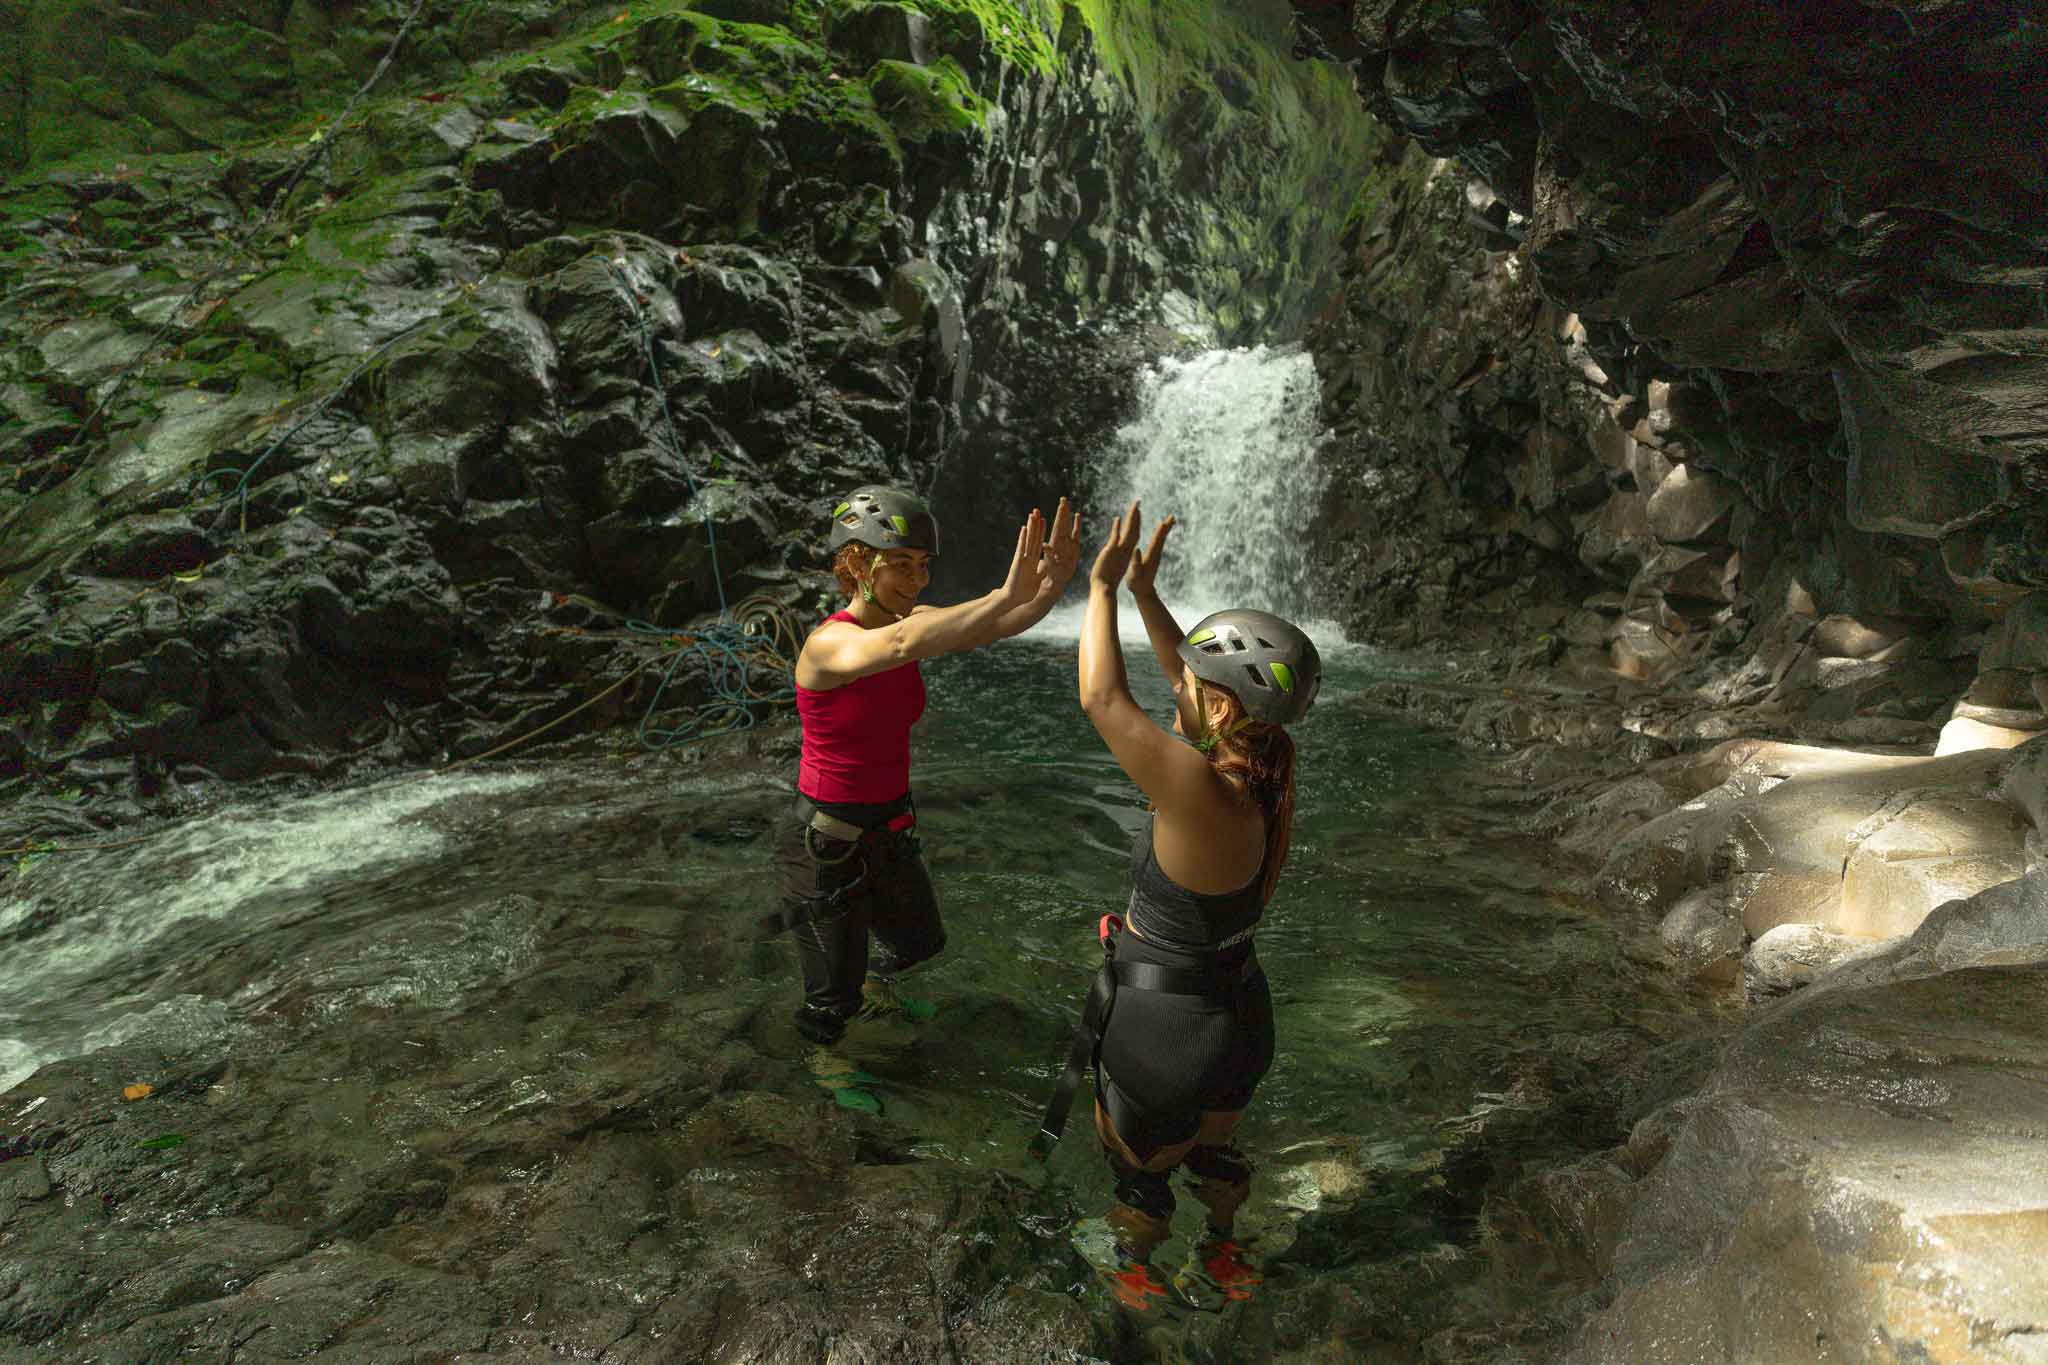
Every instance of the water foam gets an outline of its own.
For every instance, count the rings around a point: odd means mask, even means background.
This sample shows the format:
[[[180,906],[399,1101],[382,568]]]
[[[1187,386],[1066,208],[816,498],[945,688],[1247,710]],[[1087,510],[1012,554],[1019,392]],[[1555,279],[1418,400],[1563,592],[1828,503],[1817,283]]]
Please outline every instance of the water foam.
[[[152,947],[173,933],[209,921],[234,921],[233,937],[244,938],[277,916],[304,912],[329,887],[434,855],[452,836],[426,818],[452,802],[517,793],[542,781],[537,773],[498,773],[449,777],[412,777],[287,802],[264,810],[232,810],[201,817],[129,849],[51,859],[14,879],[9,896],[0,900],[0,943],[5,947],[9,992],[0,1027],[13,1036],[0,1038],[0,1091],[17,1083],[43,1063],[123,1040],[163,1016],[164,1003],[141,997],[78,1014],[74,1001],[103,993],[87,987],[97,978],[148,977]],[[189,997],[174,1010],[194,1025],[215,1016]]]
[[[1165,515],[1177,518],[1158,584],[1182,629],[1216,609],[1248,606],[1276,612],[1303,626],[1325,651],[1344,642],[1336,622],[1316,616],[1307,534],[1328,480],[1316,455],[1324,436],[1317,426],[1319,387],[1311,357],[1297,349],[1260,347],[1212,350],[1187,359],[1161,359],[1143,375],[1140,412],[1116,436],[1096,501],[1084,517],[1083,579],[1112,521],[1135,497],[1142,505],[1145,538]],[[1072,599],[1053,611],[1031,634],[1048,639],[1077,639],[1085,607]],[[1119,608],[1119,635],[1128,644],[1146,640],[1142,619],[1126,594]]]

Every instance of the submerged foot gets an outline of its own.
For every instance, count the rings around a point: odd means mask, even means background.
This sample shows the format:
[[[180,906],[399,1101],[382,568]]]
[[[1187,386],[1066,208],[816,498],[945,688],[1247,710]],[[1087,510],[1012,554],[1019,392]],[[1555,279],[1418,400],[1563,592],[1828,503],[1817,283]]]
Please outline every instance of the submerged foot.
[[[1071,1238],[1075,1248],[1101,1276],[1105,1287],[1118,1303],[1135,1312],[1145,1312],[1166,1301],[1170,1289],[1146,1260],[1139,1259],[1119,1243],[1109,1222],[1102,1218],[1087,1218],[1076,1224]]]
[[[1249,1300],[1264,1277],[1254,1252],[1232,1237],[1217,1237],[1212,1234],[1196,1248],[1187,1265],[1174,1279],[1174,1285],[1189,1302],[1201,1307],[1219,1307],[1225,1302]]]
[[[926,1022],[937,1015],[938,1007],[934,1002],[904,994],[891,979],[868,977],[863,985],[863,1004],[855,1018],[865,1020],[898,1018],[917,1023]]]
[[[864,1113],[879,1114],[883,1106],[871,1087],[879,1084],[879,1078],[862,1070],[836,1048],[816,1045],[805,1054],[805,1064],[817,1083],[842,1107]]]

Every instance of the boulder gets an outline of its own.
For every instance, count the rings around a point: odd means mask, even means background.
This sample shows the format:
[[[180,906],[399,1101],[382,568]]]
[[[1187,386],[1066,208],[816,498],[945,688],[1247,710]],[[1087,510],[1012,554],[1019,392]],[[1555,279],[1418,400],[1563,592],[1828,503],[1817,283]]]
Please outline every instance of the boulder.
[[[1752,943],[1742,962],[1741,974],[1745,996],[1752,1004],[1808,985],[1844,958],[1870,946],[1868,941],[1829,931],[1813,924],[1785,923],[1765,932]]]
[[[1646,514],[1652,531],[1660,540],[1675,544],[1726,544],[1733,510],[1743,500],[1740,488],[1728,480],[1691,466],[1675,466],[1650,496]]]
[[[1681,975],[1720,981],[1733,980],[1746,938],[1742,920],[1732,909],[1725,890],[1719,888],[1702,888],[1686,894],[1665,916],[1660,926],[1660,939]]]
[[[1855,956],[1812,986],[1760,1011],[1729,1046],[1703,1093],[1637,1125],[1655,1168],[1638,1185],[1613,1256],[1609,1305],[1587,1322],[1565,1358],[1575,1362],[1800,1361],[1835,1357],[1834,1343],[1884,1342],[1886,1359],[2039,1362],[2042,1305],[2048,1302],[2048,1164],[2040,1161],[2039,1136],[2048,1127],[2048,877],[2039,873],[1936,911],[1913,936]]]
[[[1842,887],[1838,871],[1774,870],[1739,874],[1730,880],[1732,899],[1749,935],[1759,938],[1784,925],[1833,923],[1839,911]]]

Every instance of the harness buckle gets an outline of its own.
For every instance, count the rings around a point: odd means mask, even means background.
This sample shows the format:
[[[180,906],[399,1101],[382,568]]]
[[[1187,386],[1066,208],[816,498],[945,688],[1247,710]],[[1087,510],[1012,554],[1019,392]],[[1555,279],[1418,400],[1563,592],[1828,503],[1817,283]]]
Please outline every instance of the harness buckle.
[[[1098,937],[1106,952],[1110,951],[1113,943],[1113,935],[1120,933],[1126,928],[1122,918],[1112,913],[1102,915],[1098,925]]]

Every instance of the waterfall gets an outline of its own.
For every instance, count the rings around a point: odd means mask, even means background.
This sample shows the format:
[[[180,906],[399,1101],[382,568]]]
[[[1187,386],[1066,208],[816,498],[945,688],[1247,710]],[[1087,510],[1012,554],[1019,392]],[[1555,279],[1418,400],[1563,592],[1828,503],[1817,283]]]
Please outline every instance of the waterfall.
[[[1273,611],[1307,627],[1317,605],[1310,581],[1309,533],[1326,483],[1316,452],[1323,434],[1317,426],[1319,390],[1312,359],[1300,349],[1257,347],[1207,351],[1186,359],[1161,359],[1142,376],[1140,409],[1104,452],[1102,472],[1084,519],[1082,573],[1086,573],[1112,520],[1135,498],[1141,501],[1146,545],[1152,526],[1168,514],[1177,518],[1160,576],[1160,592],[1185,628],[1210,611],[1239,605]],[[1072,635],[1079,629],[1080,605],[1072,601],[1047,622],[1046,633]],[[1124,634],[1143,633],[1133,611],[1119,619]],[[1334,627],[1319,621],[1318,638],[1337,639]]]

